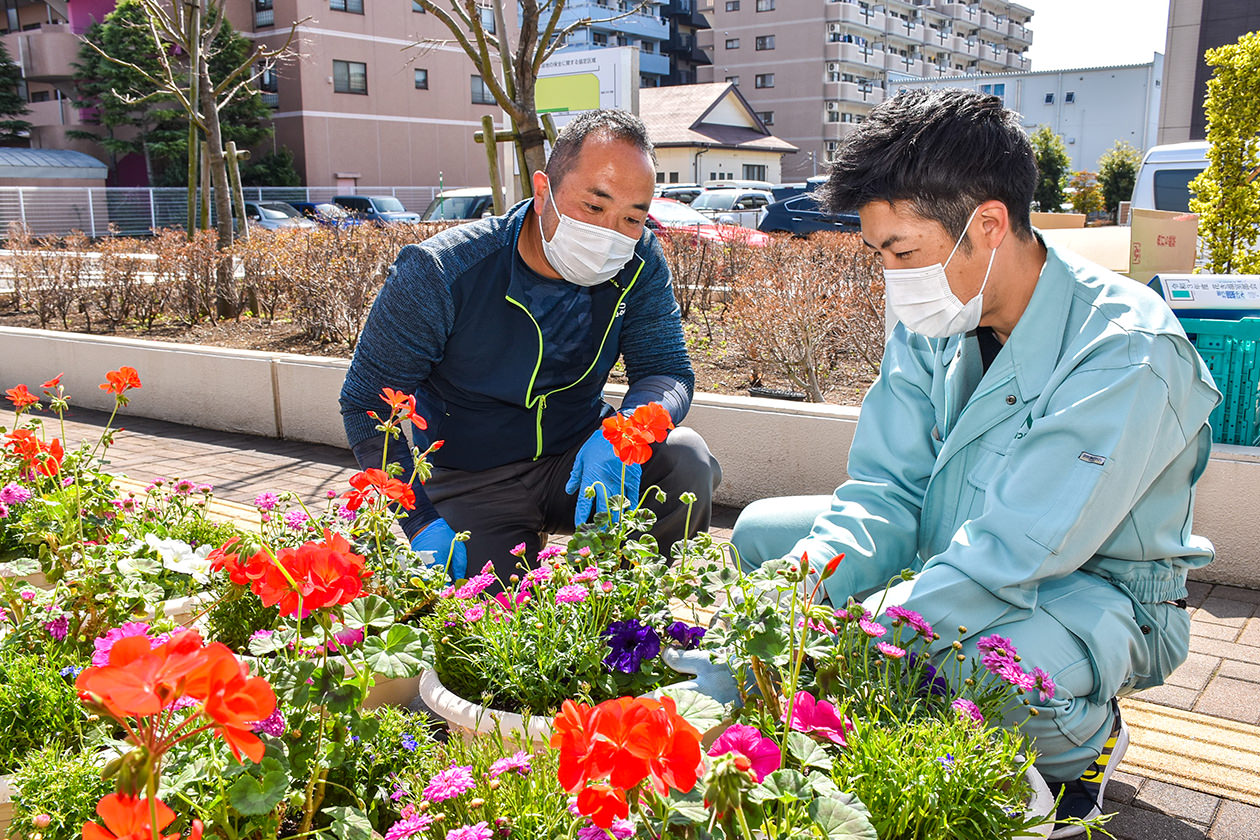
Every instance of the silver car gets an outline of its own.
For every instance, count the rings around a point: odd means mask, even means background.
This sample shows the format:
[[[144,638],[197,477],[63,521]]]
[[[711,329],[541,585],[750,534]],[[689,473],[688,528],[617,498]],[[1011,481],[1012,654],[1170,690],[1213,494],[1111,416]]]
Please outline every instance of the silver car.
[[[288,203],[280,201],[244,201],[246,220],[255,227],[270,230],[289,228],[316,228],[317,224],[304,216]]]

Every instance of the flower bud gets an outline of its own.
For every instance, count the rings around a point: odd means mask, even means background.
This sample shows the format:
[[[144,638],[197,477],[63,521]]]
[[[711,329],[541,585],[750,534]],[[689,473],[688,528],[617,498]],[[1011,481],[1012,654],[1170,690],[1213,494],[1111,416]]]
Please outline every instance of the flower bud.
[[[475,798],[470,800],[468,806],[470,809],[475,810],[480,808],[484,806],[485,800],[481,798]]]
[[[42,813],[33,817],[32,822],[35,828],[42,830],[47,828],[51,822],[51,816],[46,813]]]

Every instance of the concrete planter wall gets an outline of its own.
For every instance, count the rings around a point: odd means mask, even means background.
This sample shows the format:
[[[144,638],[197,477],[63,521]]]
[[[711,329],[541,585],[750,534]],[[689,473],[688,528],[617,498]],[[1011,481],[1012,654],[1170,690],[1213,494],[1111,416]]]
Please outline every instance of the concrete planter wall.
[[[344,434],[337,400],[348,363],[342,360],[15,328],[0,328],[0,381],[5,388],[22,381],[32,387],[60,372],[74,405],[110,410],[113,397],[98,389],[106,371],[125,364],[137,368],[145,388],[133,395],[125,413],[204,427],[345,447]],[[686,423],[702,434],[722,465],[724,478],[716,499],[723,504],[741,505],[766,496],[830,493],[846,477],[845,466],[859,413],[856,407],[779,402],[775,400],[697,394]],[[1199,579],[1260,588],[1260,448],[1218,445],[1197,490],[1195,530],[1215,543],[1218,560],[1198,575]],[[610,385],[606,392],[614,403],[624,394],[624,388]]]

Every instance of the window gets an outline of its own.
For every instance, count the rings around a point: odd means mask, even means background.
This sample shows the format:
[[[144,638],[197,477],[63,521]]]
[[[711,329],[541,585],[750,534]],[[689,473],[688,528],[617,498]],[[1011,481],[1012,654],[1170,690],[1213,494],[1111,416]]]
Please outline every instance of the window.
[[[1044,104],[1053,104],[1055,100],[1055,96],[1052,92],[1050,93],[1046,93],[1044,99]]]
[[[740,0],[728,0],[725,4],[725,12],[735,12],[740,10]]]
[[[828,110],[826,113],[826,121],[830,123],[840,122],[840,112],[832,110]]]
[[[414,81],[415,89],[427,90],[429,87],[428,69],[414,69]]]
[[[668,183],[679,183],[680,179],[680,173],[676,171],[669,172]]]
[[[470,77],[471,83],[471,100],[472,104],[495,104],[495,99],[492,93],[485,83],[481,76],[475,74]]]
[[[258,87],[261,92],[268,93],[278,93],[278,75],[275,67],[267,65],[264,63],[259,65]]]
[[[330,8],[335,11],[340,11],[358,14],[364,14],[363,0],[330,0]]]
[[[608,37],[607,33],[601,32],[592,32],[592,43],[597,46],[608,46]]]
[[[757,113],[758,118],[762,121],[763,124],[769,126],[774,124],[774,111],[762,111]],[[764,178],[757,178],[754,180],[764,180]],[[745,176],[747,179],[749,176]]]
[[[775,0],[757,0],[756,5],[756,11],[759,12],[773,11],[775,8]]]
[[[775,35],[766,35],[764,36],[757,36],[755,40],[755,50],[775,50]]]
[[[479,12],[480,23],[485,32],[491,34],[495,34],[495,20],[494,9],[491,7],[480,7]]]
[[[740,77],[737,74],[732,76],[727,76],[725,80],[728,83],[733,85],[738,86]]]
[[[655,183],[660,184],[665,183],[665,173],[659,171],[655,173]]]
[[[1072,90],[1065,93],[1064,100],[1065,104],[1073,104],[1075,101],[1075,94]]]
[[[30,102],[34,103],[50,101],[51,96],[49,91],[32,91],[30,94]]]
[[[274,17],[273,0],[254,0],[254,21],[256,27],[274,25]]]
[[[338,93],[350,93],[366,95],[368,93],[366,63],[334,60],[333,65],[334,91]]]
[[[755,88],[772,88],[775,86],[774,75],[773,73],[769,73],[765,74],[757,74],[755,77]]]
[[[738,49],[740,45],[740,41],[739,38],[728,38],[725,42],[725,49],[729,50]]]
[[[412,11],[415,13],[426,13],[424,6],[417,0],[412,0]]]

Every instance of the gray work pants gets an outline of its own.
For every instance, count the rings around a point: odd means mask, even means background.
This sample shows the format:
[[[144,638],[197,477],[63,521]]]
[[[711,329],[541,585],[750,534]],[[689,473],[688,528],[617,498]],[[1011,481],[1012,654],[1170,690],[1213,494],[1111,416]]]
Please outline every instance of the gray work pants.
[[[477,574],[486,562],[492,562],[502,581],[535,565],[534,559],[550,534],[573,532],[577,497],[564,491],[583,438],[562,454],[511,463],[482,471],[436,469],[424,488],[439,513],[456,532],[471,531],[467,547],[469,576]],[[673,543],[710,527],[713,494],[721,479],[721,468],[700,436],[686,426],[672,429],[665,441],[652,446],[653,455],[642,467],[641,493],[656,484],[667,494],[667,500],[660,504],[650,495],[645,505],[658,515],[652,532],[666,557]],[[690,509],[679,501],[680,494],[690,491],[697,499]],[[526,555],[520,560],[508,552],[519,543],[525,543]]]

